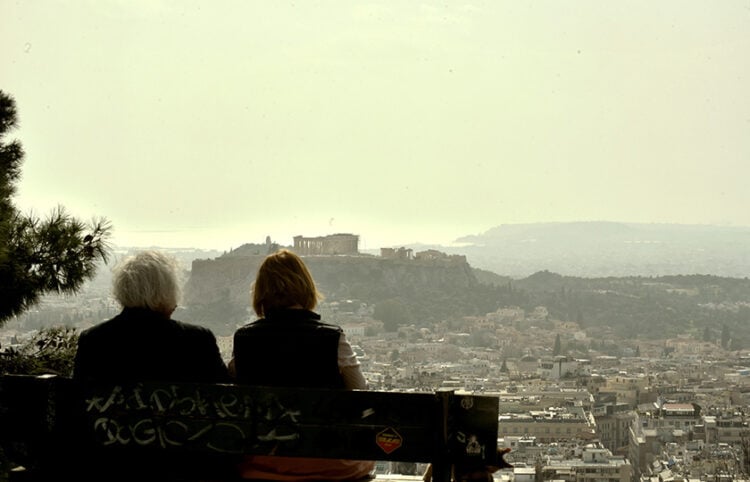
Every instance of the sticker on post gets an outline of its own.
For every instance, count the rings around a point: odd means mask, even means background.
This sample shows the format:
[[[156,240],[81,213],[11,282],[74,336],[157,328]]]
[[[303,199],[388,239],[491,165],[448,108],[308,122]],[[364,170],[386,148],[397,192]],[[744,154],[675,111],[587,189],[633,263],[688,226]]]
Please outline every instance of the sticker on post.
[[[403,440],[400,434],[394,429],[389,427],[378,433],[376,437],[376,444],[387,454],[391,453],[402,445]]]

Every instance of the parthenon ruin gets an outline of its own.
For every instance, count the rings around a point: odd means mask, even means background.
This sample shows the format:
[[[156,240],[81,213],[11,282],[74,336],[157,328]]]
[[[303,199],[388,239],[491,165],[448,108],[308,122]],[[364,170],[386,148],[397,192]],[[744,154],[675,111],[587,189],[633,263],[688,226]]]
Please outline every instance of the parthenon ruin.
[[[359,255],[358,247],[359,235],[344,233],[339,233],[330,235],[317,237],[304,237],[300,235],[293,238],[294,242],[294,251],[300,255]]]

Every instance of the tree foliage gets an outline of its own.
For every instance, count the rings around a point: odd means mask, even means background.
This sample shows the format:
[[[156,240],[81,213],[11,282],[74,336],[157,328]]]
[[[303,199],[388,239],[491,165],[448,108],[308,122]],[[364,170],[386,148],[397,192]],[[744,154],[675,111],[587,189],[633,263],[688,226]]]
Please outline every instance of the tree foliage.
[[[98,260],[107,261],[110,249],[107,242],[111,229],[109,222],[102,218],[85,223],[69,215],[62,206],[55,207],[47,218],[41,219],[33,214],[21,214],[12,201],[20,175],[25,153],[19,140],[8,140],[7,136],[18,124],[15,100],[9,95],[0,90],[0,294],[0,327],[10,318],[23,312],[36,303],[41,295],[48,292],[67,293],[76,293],[86,280],[94,276]]]
[[[396,298],[385,300],[375,305],[374,313],[373,314],[374,318],[383,322],[385,331],[389,331],[392,332],[397,330],[398,326],[406,323],[410,321],[407,305],[403,300]]]
[[[555,338],[553,349],[553,356],[556,356],[561,355],[562,351],[560,334],[558,333]]]
[[[11,347],[0,353],[0,374],[23,374],[30,375],[53,374],[63,376],[70,376],[72,372],[75,354],[77,347],[78,334],[74,328],[58,327],[44,328],[18,347]]]
[[[730,342],[731,338],[730,331],[727,325],[725,324],[722,329],[721,340],[721,344],[722,348],[727,349],[730,347]]]

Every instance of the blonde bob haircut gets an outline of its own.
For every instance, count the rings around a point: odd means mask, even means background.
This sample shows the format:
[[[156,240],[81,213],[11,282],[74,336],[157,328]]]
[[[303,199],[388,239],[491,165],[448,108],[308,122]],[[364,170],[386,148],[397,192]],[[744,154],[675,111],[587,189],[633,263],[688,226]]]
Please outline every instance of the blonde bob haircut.
[[[276,252],[267,256],[259,267],[256,279],[252,286],[252,301],[253,309],[259,317],[265,317],[272,309],[298,307],[312,311],[323,297],[317,290],[312,275],[300,257],[288,249],[281,249]]]
[[[147,250],[128,257],[121,261],[113,270],[113,295],[124,308],[146,308],[169,316],[176,307],[181,294],[179,278],[179,264],[175,257],[162,252],[153,250]]]

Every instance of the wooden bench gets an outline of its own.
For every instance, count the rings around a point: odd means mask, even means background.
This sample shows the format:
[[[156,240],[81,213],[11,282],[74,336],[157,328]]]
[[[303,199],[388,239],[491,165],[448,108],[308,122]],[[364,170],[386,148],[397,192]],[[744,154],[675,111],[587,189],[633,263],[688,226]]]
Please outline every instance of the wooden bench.
[[[60,480],[63,473],[75,473],[75,466],[96,454],[121,455],[125,461],[148,454],[162,454],[193,461],[206,457],[238,457],[245,454],[431,463],[433,481],[448,482],[451,478],[451,467],[480,467],[497,464],[498,401],[496,397],[459,394],[449,390],[432,393],[416,393],[256,387],[225,384],[169,383],[154,382],[86,385],[63,377],[7,375],[0,377],[0,444],[21,454],[25,470],[15,473],[15,480]]]

